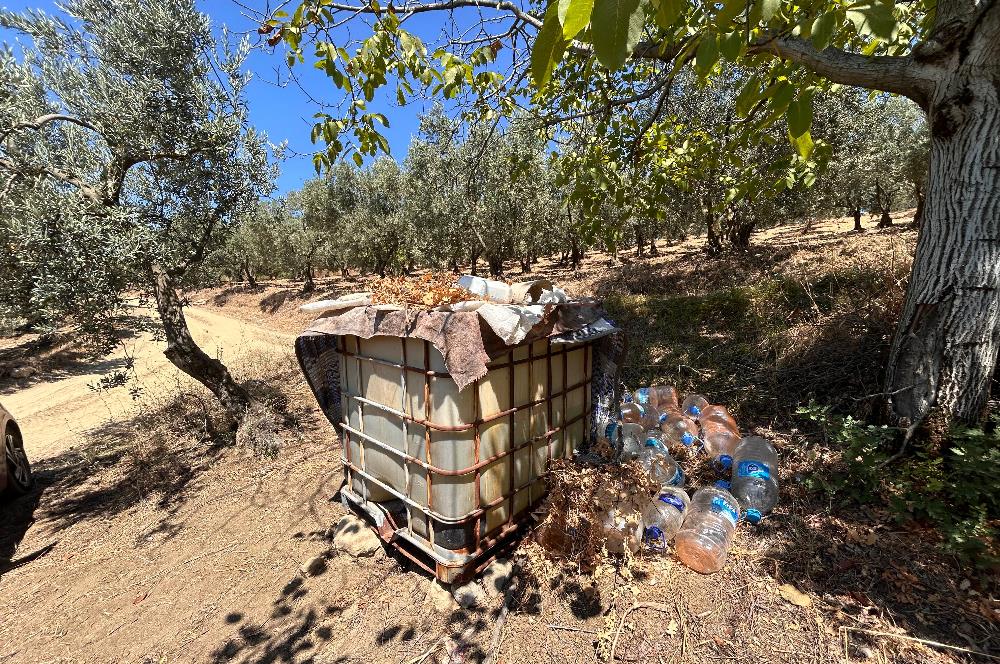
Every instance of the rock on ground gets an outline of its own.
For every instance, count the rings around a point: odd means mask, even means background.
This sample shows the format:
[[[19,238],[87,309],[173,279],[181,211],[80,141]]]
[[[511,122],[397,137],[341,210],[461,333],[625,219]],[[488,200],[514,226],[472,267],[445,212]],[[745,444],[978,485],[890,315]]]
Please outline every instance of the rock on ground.
[[[514,565],[510,560],[506,559],[498,558],[485,569],[481,575],[480,582],[487,594],[491,597],[495,597],[504,592],[513,577],[514,569]]]
[[[331,532],[333,546],[338,550],[345,552],[354,557],[364,557],[373,555],[382,548],[381,540],[369,527],[365,521],[353,515],[346,515],[340,519]]]
[[[453,586],[452,591],[455,601],[464,608],[469,609],[476,607],[485,607],[489,602],[489,598],[485,590],[477,581],[473,580],[461,586]]]
[[[435,579],[431,579],[426,596],[425,603],[432,605],[438,612],[449,612],[457,608],[457,604],[450,591]]]
[[[322,553],[305,562],[301,568],[303,575],[308,576],[317,576],[323,573],[327,569],[326,555]]]

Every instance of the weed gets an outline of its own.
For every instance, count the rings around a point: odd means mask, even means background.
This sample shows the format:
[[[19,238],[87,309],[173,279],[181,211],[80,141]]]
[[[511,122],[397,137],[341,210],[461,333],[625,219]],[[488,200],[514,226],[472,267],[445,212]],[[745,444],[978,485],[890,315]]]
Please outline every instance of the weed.
[[[942,534],[944,547],[967,563],[990,568],[1000,563],[1000,476],[996,472],[1000,459],[1000,436],[995,419],[984,428],[952,427],[940,448],[920,448],[894,462],[892,458],[902,438],[902,430],[891,427],[870,425],[853,417],[833,414],[830,407],[811,404],[798,410],[799,414],[817,426],[830,445],[842,453],[843,466],[830,474],[816,474],[809,479],[810,486],[849,502],[882,499],[889,505],[898,520],[921,520],[931,522]]]

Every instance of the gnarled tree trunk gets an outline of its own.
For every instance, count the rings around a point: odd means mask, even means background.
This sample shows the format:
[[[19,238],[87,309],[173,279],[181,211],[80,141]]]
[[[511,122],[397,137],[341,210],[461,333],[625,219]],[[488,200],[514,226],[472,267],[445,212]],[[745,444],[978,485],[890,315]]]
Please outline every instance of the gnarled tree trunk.
[[[226,366],[221,362],[205,353],[195,342],[187,325],[182,303],[173,277],[162,265],[153,264],[152,271],[155,301],[164,329],[167,346],[164,352],[169,361],[186,374],[199,382],[214,394],[235,423],[241,422],[251,402],[249,393],[233,379]]]
[[[945,416],[973,422],[983,416],[1000,341],[1000,7],[992,7],[981,14],[966,37],[943,52],[932,51],[927,63],[935,79],[926,104],[932,136],[930,169],[921,230],[900,324],[894,340],[888,366],[887,389],[895,415],[912,424],[918,423],[933,409],[939,409]]]

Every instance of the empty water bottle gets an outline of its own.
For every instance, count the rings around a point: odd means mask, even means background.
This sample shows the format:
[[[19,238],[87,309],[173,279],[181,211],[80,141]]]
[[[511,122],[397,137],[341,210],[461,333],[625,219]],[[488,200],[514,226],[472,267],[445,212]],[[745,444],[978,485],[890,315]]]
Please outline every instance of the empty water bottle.
[[[679,443],[689,447],[695,443],[698,439],[698,429],[696,424],[691,420],[685,417],[668,418],[661,426],[665,438],[668,443]]]
[[[733,457],[732,492],[744,510],[747,521],[755,524],[773,509],[777,502],[779,490],[778,481],[778,463],[777,452],[767,440],[757,436],[752,436],[743,439],[736,448]]]
[[[616,507],[612,507],[605,515],[602,528],[605,539],[605,545],[609,553],[616,554],[622,554],[627,550],[633,553],[637,551],[641,543],[643,532],[643,526],[641,516],[636,513],[628,513]]]
[[[735,534],[736,524],[740,515],[739,502],[727,491],[717,487],[702,487],[694,494],[683,523],[675,538],[675,553],[682,563],[698,572],[706,574],[719,571],[724,565]]]
[[[621,405],[620,412],[620,419],[626,423],[640,423],[646,416],[647,407],[632,401],[627,401]]]
[[[676,390],[671,386],[653,386],[640,388],[633,393],[633,400],[638,403],[645,406],[647,405],[659,410],[678,409],[678,400]]]
[[[738,431],[738,426],[736,421],[725,406],[717,405],[710,405],[703,409],[699,417],[700,423],[711,422],[717,422],[721,424],[725,424],[735,431]]]
[[[642,516],[644,527],[644,541],[652,550],[661,551],[665,549],[667,542],[672,540],[682,525],[685,513],[690,503],[690,498],[684,490],[677,487],[669,487],[658,494],[642,511]]]
[[[726,425],[713,421],[701,423],[701,437],[706,451],[711,457],[715,458],[723,469],[727,469],[731,467],[734,452],[741,439],[739,432]]]
[[[674,459],[670,455],[660,437],[663,435],[656,431],[656,436],[650,435],[646,440],[645,446],[639,457],[639,461],[646,471],[648,476],[657,486],[659,490],[673,486],[683,486],[685,479],[683,471]]]
[[[646,431],[640,424],[628,423],[621,426],[622,448],[622,457],[626,460],[634,459],[638,458],[644,448],[646,437]]]
[[[703,396],[699,394],[689,394],[684,400],[681,408],[685,415],[694,419],[699,419],[702,411],[710,405],[709,401]]]

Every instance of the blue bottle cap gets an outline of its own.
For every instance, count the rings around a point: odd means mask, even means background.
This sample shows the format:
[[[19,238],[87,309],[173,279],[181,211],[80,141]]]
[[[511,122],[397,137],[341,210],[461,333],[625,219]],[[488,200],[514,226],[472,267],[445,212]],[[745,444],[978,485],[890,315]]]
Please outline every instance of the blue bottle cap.
[[[750,508],[745,511],[745,516],[747,521],[752,524],[758,524],[762,518],[762,516],[758,509]]]
[[[690,413],[696,417],[701,414],[701,409],[695,405],[691,405],[688,409]]]
[[[681,441],[683,445],[690,447],[695,441],[695,437],[689,432],[685,432],[681,437]]]
[[[661,424],[665,423],[668,419],[669,417],[667,413],[663,411],[658,417],[658,423]]]
[[[721,466],[724,470],[729,470],[732,466],[732,457],[729,455],[721,455],[719,458],[719,462]]]
[[[658,439],[651,437],[647,437],[644,443],[645,447],[660,448],[661,446],[660,442]]]
[[[719,480],[715,482],[715,487],[729,491],[731,488],[731,483],[726,480]]]

